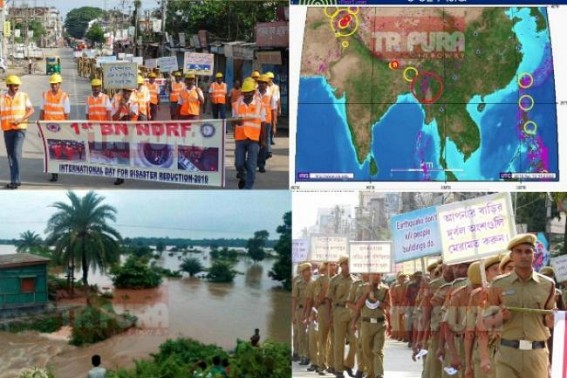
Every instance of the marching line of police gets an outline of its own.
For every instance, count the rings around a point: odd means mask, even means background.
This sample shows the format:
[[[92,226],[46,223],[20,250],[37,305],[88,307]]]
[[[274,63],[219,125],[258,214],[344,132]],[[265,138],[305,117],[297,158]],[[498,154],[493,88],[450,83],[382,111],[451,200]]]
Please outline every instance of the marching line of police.
[[[426,275],[418,271],[410,277],[400,272],[390,287],[383,283],[381,274],[363,274],[356,276],[349,272],[348,256],[341,257],[338,261],[318,263],[304,262],[298,266],[292,290],[293,360],[315,374],[344,377],[346,372],[351,377],[384,378],[384,346],[386,337],[405,342],[412,348],[412,359],[423,364],[421,378],[550,378],[553,317],[553,311],[566,309],[561,291],[556,288],[553,268],[544,266],[538,274],[533,268],[536,237],[531,234],[520,234],[508,242],[508,251],[479,261],[447,265],[440,260],[428,266]],[[311,278],[314,271],[318,273],[316,279]]]

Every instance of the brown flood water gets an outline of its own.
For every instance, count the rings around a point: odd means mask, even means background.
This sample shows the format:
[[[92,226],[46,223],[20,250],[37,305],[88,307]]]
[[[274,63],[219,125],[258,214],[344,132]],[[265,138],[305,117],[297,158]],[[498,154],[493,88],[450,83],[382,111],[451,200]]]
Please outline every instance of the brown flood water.
[[[205,343],[216,344],[228,350],[235,348],[237,338],[248,340],[255,328],[260,328],[261,340],[268,338],[290,343],[290,315],[291,293],[272,288],[278,284],[267,276],[274,260],[268,260],[255,264],[241,260],[236,266],[236,270],[245,274],[237,275],[233,284],[215,284],[195,278],[169,279],[164,281],[159,288],[144,290],[115,290],[113,303],[117,312],[128,311],[139,318],[137,328],[94,345],[80,348],[70,346],[63,340],[55,340],[58,335],[50,335],[51,340],[36,333],[14,334],[0,332],[0,378],[16,377],[21,368],[36,366],[41,368],[50,364],[57,378],[74,378],[86,375],[90,367],[90,357],[94,354],[100,354],[105,368],[133,367],[133,359],[149,358],[149,354],[157,351],[159,345],[169,338],[190,337]],[[171,258],[165,252],[160,265],[176,269],[179,262],[176,254]],[[108,278],[95,273],[88,282],[98,283],[99,287],[110,286]],[[202,258],[204,264],[208,266],[208,261]],[[64,329],[59,338],[64,338]]]

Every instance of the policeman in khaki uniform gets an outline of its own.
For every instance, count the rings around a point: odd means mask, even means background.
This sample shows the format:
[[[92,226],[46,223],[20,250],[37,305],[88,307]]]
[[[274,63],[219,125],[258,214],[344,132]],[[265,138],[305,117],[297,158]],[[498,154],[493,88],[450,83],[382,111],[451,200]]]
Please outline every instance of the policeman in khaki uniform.
[[[310,371],[317,371],[319,368],[318,363],[319,345],[318,347],[319,329],[319,325],[317,320],[318,312],[317,306],[318,297],[321,291],[320,280],[319,280],[322,269],[326,269],[326,264],[323,262],[316,267],[319,274],[316,280],[311,280],[307,288],[307,298],[306,296],[303,316],[303,323],[308,325],[308,354],[311,365],[307,370]],[[316,268],[313,265],[313,270]]]
[[[359,299],[364,293],[364,288],[369,281],[369,274],[361,274],[359,280],[355,281],[352,285],[347,302],[350,309],[351,309],[353,318],[355,317],[357,311],[356,306]],[[356,348],[356,359],[358,367],[357,373],[355,375],[356,378],[362,378],[363,372],[367,371],[366,366],[366,362],[363,354],[362,347],[362,338],[360,332],[362,323],[360,317],[356,323],[356,329],[353,329],[357,341]],[[356,330],[358,330],[358,335],[356,334]]]
[[[473,263],[469,268],[469,281],[476,287],[470,294],[466,315],[466,322],[464,343],[465,355],[465,378],[494,378],[494,371],[484,374],[480,371],[480,360],[479,345],[484,345],[486,352],[486,359],[492,359],[497,348],[497,341],[500,339],[498,333],[493,331],[489,332],[484,328],[478,327],[478,322],[479,309],[482,305],[483,297],[482,281],[480,271],[480,263]],[[486,279],[489,284],[499,275],[499,270],[500,256],[496,255],[485,260],[484,263]]]
[[[539,310],[552,310],[554,306],[555,285],[553,281],[533,270],[534,255],[536,238],[533,234],[519,234],[508,243],[511,259],[515,266],[513,272],[499,277],[494,280],[488,293],[489,304],[501,307],[495,319],[502,324],[502,332],[499,350],[496,357],[496,378],[547,378],[549,365],[546,341],[550,336],[549,328],[553,326],[553,314],[548,314],[533,312],[526,312],[508,309],[512,307]]]
[[[354,363],[354,357],[356,350],[356,341],[350,325],[352,318],[351,312],[347,307],[347,301],[350,289],[354,279],[350,274],[349,269],[349,256],[343,256],[337,261],[341,271],[331,279],[327,296],[329,300],[332,311],[332,320],[334,335],[333,345],[334,349],[334,368],[336,377],[344,377],[344,372],[346,368],[352,370]],[[345,343],[348,337],[349,344],[349,352],[345,361],[344,353]]]
[[[309,364],[308,351],[308,337],[306,329],[307,325],[303,322],[304,304],[308,294],[307,288],[311,281],[312,270],[311,272],[312,265],[307,262],[299,265],[299,273],[302,278],[297,283],[292,293],[293,323],[298,325],[298,343],[299,348],[298,353],[301,360],[299,365],[305,365]]]
[[[297,299],[292,297],[292,322],[293,338],[292,342],[293,346],[293,350],[292,361],[298,361],[300,360],[298,352],[299,352],[299,326],[300,322],[295,322],[294,313],[295,315],[295,310],[298,304],[299,304]],[[303,279],[299,269],[303,264],[299,264],[296,269],[296,274],[292,280],[292,293],[294,293],[298,290],[297,286],[300,282]]]
[[[390,307],[389,300],[389,288],[381,282],[381,274],[371,274],[369,283],[365,284],[362,296],[358,300],[356,307],[356,313],[352,321],[352,327],[354,328],[359,317],[361,317],[362,322],[361,333],[363,352],[368,373],[368,377],[384,378],[384,353],[385,335],[387,327],[387,313]]]

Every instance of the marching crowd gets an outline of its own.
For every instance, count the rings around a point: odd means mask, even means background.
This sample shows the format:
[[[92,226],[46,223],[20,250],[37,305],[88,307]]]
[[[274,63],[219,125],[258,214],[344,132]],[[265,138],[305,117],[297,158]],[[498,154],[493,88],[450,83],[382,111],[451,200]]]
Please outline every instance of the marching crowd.
[[[266,172],[266,162],[272,155],[272,147],[277,129],[277,119],[281,111],[280,91],[278,86],[273,82],[274,76],[272,72],[261,73],[254,71],[250,77],[244,79],[242,86],[237,80],[229,93],[221,72],[215,74],[215,81],[208,86],[208,97],[204,96],[203,89],[196,85],[196,74],[188,71],[182,82],[182,72],[176,72],[168,84],[170,108],[170,119],[175,120],[201,120],[207,100],[211,103],[213,118],[218,119],[226,119],[227,104],[232,111],[235,142],[235,161],[239,189],[253,189],[257,169],[261,173]],[[160,86],[156,83],[157,73],[151,72],[147,75],[148,83],[142,75],[137,75],[137,88],[123,88],[111,98],[102,91],[103,83],[101,79],[95,78],[90,81],[92,92],[86,100],[85,119],[93,121],[148,121],[157,120],[157,114],[160,104]],[[21,185],[20,172],[24,139],[30,117],[34,114],[34,109],[27,93],[20,91],[21,79],[15,75],[7,75],[6,80],[7,90],[0,95],[0,115],[10,170],[10,183],[6,185],[6,189],[16,189]],[[63,78],[58,72],[49,77],[50,89],[44,92],[41,98],[39,119],[45,121],[62,121],[69,120],[71,107],[68,94],[62,89]],[[58,174],[52,174],[50,181],[54,182],[58,180]],[[113,184],[120,185],[125,181],[119,177]]]
[[[557,290],[552,267],[543,267],[538,274],[533,268],[536,237],[531,234],[521,234],[511,240],[505,253],[478,261],[447,265],[441,260],[429,265],[426,273],[416,272],[409,277],[401,272],[390,286],[386,285],[379,273],[355,275],[349,273],[349,256],[342,257],[337,261],[317,263],[305,262],[299,265],[292,289],[293,360],[313,373],[343,377],[346,373],[352,377],[384,378],[384,348],[386,337],[406,343],[412,350],[412,360],[423,364],[422,378],[461,377],[470,378],[549,378],[551,369],[552,330],[554,323],[553,310],[565,310],[561,290]],[[316,279],[312,278],[314,272],[318,273]]]

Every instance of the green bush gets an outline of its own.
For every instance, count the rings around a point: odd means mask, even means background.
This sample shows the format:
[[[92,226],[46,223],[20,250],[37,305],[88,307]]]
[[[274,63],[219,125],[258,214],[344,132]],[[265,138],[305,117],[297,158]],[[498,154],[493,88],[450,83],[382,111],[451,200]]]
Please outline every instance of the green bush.
[[[117,315],[114,311],[111,302],[103,298],[94,296],[89,298],[90,305],[82,309],[78,314],[74,320],[70,344],[75,345],[92,344],[104,340],[117,334],[135,325],[137,318],[129,314]]]
[[[63,318],[60,316],[53,316],[44,318],[34,319],[32,321],[12,323],[8,325],[8,331],[16,333],[21,332],[27,330],[33,330],[44,333],[50,333],[58,331],[64,324]]]
[[[157,287],[161,284],[162,280],[161,274],[152,269],[147,266],[146,262],[139,260],[134,256],[130,256],[122,267],[114,268],[112,272],[114,287],[119,288],[140,289]]]
[[[180,266],[180,270],[185,272],[187,273],[192,277],[196,274],[204,270],[205,269],[201,263],[197,258],[194,258],[190,257],[192,258],[187,258],[183,260],[182,264]]]
[[[208,279],[213,282],[224,283],[228,283],[233,282],[236,272],[232,269],[232,265],[228,262],[221,260],[217,260],[219,261],[215,261],[208,271],[207,278]]]

